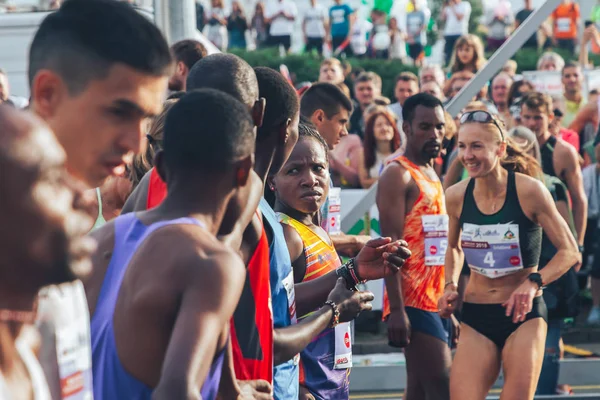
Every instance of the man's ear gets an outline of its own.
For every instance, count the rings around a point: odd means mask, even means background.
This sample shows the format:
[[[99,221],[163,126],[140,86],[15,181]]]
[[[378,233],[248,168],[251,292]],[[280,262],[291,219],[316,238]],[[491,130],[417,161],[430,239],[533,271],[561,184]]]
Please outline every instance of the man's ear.
[[[289,129],[290,126],[292,122],[292,120],[288,118],[285,122],[280,125],[279,130],[279,143],[283,145],[285,145],[288,141],[290,136]]]
[[[167,174],[164,159],[164,154],[163,150],[159,150],[156,154],[154,158],[154,165],[160,177],[163,181],[163,182],[167,182]]]
[[[259,98],[254,104],[251,112],[253,121],[256,127],[259,128],[263,125],[264,115],[266,107],[266,99],[264,98]]]
[[[236,169],[235,167],[236,174],[235,178],[237,187],[242,187],[246,185],[249,179],[249,176],[253,168],[254,164],[254,157],[252,153],[246,157],[236,162]]]
[[[57,74],[51,70],[41,69],[34,77],[31,87],[31,96],[33,109],[42,119],[49,120],[53,117],[61,101],[61,99],[68,95],[68,89],[63,79]]]

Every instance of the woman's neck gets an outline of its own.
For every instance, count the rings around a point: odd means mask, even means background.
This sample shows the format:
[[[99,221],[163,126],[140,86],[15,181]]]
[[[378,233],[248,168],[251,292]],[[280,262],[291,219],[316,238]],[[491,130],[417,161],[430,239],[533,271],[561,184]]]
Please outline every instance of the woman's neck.
[[[318,213],[304,213],[289,206],[283,202],[277,199],[275,204],[275,208],[274,208],[276,212],[280,212],[308,226],[314,226],[315,216]]]
[[[487,197],[494,197],[503,191],[506,187],[506,182],[508,174],[508,171],[499,164],[491,171],[491,172],[484,176],[477,178],[476,184],[477,182],[476,190],[484,196]]]
[[[386,140],[387,141],[377,141],[376,144],[376,151],[381,154],[385,156],[389,155],[392,153],[391,146],[391,142]]]

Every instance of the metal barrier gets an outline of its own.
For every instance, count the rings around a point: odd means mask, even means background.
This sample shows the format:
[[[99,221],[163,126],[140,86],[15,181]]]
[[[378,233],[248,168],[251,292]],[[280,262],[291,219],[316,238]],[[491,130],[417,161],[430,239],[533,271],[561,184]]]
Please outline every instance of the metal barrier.
[[[351,393],[386,391],[390,392],[404,390],[406,386],[406,370],[404,365],[379,365],[375,366],[359,366],[353,367],[350,379],[350,385]],[[600,389],[600,359],[566,359],[561,361],[560,370],[559,383],[565,383],[573,386],[590,385],[588,386],[597,385]],[[504,381],[502,373],[494,385],[494,388],[502,388]]]
[[[454,117],[474,98],[479,91],[505,64],[524,44],[528,38],[535,34],[539,26],[549,17],[552,12],[563,0],[547,0],[529,16],[525,22],[519,26],[507,41],[494,54],[488,61],[482,70],[477,73],[471,80],[453,99],[447,107],[447,111]],[[376,182],[368,191],[360,202],[352,208],[342,220],[342,230],[346,232],[374,205],[376,196],[377,186]]]

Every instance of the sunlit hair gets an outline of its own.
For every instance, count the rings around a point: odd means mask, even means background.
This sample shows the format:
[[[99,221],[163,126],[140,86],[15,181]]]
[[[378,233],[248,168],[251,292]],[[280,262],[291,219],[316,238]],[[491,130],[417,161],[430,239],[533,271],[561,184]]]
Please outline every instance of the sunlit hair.
[[[374,130],[376,121],[379,116],[383,116],[391,126],[393,131],[393,137],[390,143],[390,150],[393,154],[400,146],[400,134],[393,114],[386,108],[382,108],[372,113],[367,120],[364,135],[364,139],[363,148],[365,164],[366,169],[369,169],[375,165],[376,159],[376,152],[377,142]]]
[[[505,126],[501,119],[495,115],[491,115],[498,125],[492,123],[487,124],[470,121],[463,123],[460,128],[459,132],[466,126],[472,124],[476,124],[482,127],[486,127],[489,132],[493,133],[494,137],[499,145],[502,143],[506,143],[506,150],[504,155],[500,161],[500,165],[507,170],[517,172],[543,181],[543,173],[539,163],[535,158],[526,153],[512,138],[507,136]],[[500,133],[498,126],[503,131]]]
[[[143,177],[154,165],[154,158],[157,152],[162,149],[162,145],[164,134],[164,126],[167,113],[179,99],[171,99],[164,102],[162,112],[152,120],[150,127],[146,136],[147,140],[147,144],[145,150],[135,156],[132,161],[129,171],[128,177],[132,184],[132,190],[135,189]]]
[[[468,70],[475,72],[479,71],[487,61],[485,57],[484,48],[482,41],[478,36],[471,34],[460,36],[456,42],[450,64],[450,69],[452,73],[459,71]],[[470,46],[474,51],[474,57],[469,64],[463,64],[458,57],[458,49],[464,46]]]
[[[542,70],[541,68],[548,62],[553,62],[556,67],[556,71],[562,71],[565,65],[564,59],[558,54],[554,52],[547,52],[541,55],[538,61],[537,66],[537,70]]]
[[[521,104],[527,106],[527,108],[533,110],[541,112],[547,115],[553,115],[553,102],[552,97],[546,94],[539,92],[529,92],[524,96]]]
[[[512,129],[508,132],[507,137],[512,138],[516,138],[524,140],[526,142],[520,146],[525,153],[528,153],[532,149],[533,153],[532,157],[541,165],[541,153],[538,141],[535,134],[529,129],[523,126],[519,126]]]

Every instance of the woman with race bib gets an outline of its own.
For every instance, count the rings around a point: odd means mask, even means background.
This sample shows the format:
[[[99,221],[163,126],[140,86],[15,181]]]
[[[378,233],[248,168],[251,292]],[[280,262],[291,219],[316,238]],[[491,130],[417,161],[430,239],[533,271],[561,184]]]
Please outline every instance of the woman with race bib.
[[[470,400],[484,400],[496,380],[502,364],[505,378],[501,399],[533,399],[542,364],[547,326],[547,311],[542,296],[542,287],[557,279],[580,260],[576,243],[568,226],[555,207],[553,199],[541,180],[541,170],[536,160],[520,151],[505,135],[502,123],[488,112],[479,110],[462,114],[458,137],[459,157],[470,177],[446,190],[447,213],[449,217],[448,250],[445,257],[446,279],[444,293],[438,304],[442,318],[453,314],[458,301],[457,284],[464,257],[473,273],[467,287],[462,314],[461,336],[451,373],[450,385],[451,399]],[[537,271],[541,248],[542,228],[558,251],[542,271]]]

